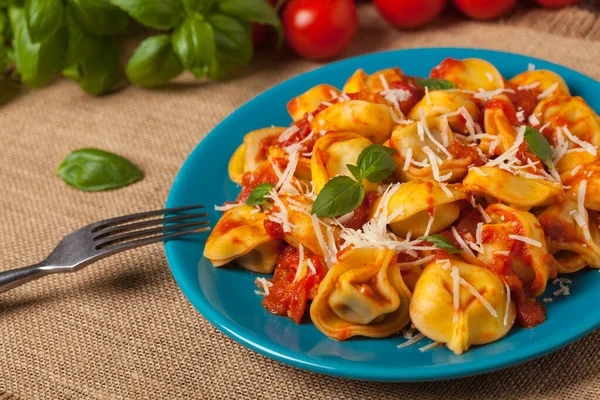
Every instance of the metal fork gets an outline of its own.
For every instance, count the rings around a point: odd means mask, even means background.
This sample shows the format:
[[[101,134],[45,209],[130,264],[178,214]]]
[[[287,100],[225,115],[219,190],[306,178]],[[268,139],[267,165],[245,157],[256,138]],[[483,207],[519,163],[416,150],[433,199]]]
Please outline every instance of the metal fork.
[[[208,220],[198,221],[199,218],[207,217],[207,213],[182,213],[186,211],[199,210],[203,205],[194,205],[146,212],[118,217],[93,223],[77,230],[64,237],[46,259],[40,263],[31,266],[0,272],[0,293],[50,274],[75,272],[96,261],[120,252],[155,243],[165,241],[183,236],[210,230]],[[148,220],[144,220],[158,216],[164,217]]]

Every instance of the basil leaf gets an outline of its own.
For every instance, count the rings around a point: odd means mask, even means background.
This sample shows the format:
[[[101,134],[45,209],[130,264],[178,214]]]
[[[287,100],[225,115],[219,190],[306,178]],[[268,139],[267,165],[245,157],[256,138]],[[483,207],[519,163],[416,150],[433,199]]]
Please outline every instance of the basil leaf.
[[[360,169],[356,166],[355,165],[347,164],[346,166],[357,181],[361,181],[362,180],[361,177]]]
[[[216,0],[182,0],[184,8],[189,14],[193,14],[195,12],[205,15],[207,15],[213,12],[215,8],[216,4]]]
[[[65,65],[72,66],[82,60],[92,56],[96,49],[102,46],[103,38],[89,34],[73,19],[71,8],[68,8],[65,16],[67,33],[67,53]]]
[[[110,3],[118,7],[129,14],[133,18],[145,26],[156,29],[167,30],[172,28],[178,24],[183,8],[180,0],[110,0]]]
[[[173,48],[179,59],[185,68],[189,70],[198,78],[203,77],[208,71],[209,67],[214,61],[216,50],[215,38],[213,30],[210,24],[198,14],[186,17],[184,22],[177,27],[171,37]]]
[[[444,79],[424,78],[415,78],[416,82],[422,87],[426,87],[430,90],[445,90],[452,89],[456,88],[456,85],[450,81]]]
[[[318,195],[312,207],[312,213],[319,217],[335,217],[349,213],[358,207],[362,202],[364,195],[364,190],[361,184],[346,176],[337,176],[327,182]]]
[[[90,192],[107,190],[126,186],[142,179],[144,174],[134,165],[129,161],[115,154],[96,149],[81,149],[71,153],[62,161],[57,170],[57,172],[67,184],[79,189]]]
[[[394,149],[377,144],[372,144],[362,150],[357,160],[357,164],[360,171],[360,177],[359,182],[366,178],[369,182],[376,183],[390,176],[396,167],[396,163],[393,157],[395,151]]]
[[[117,7],[110,4],[108,0],[68,0],[68,7],[71,11],[74,19],[85,31],[94,35],[103,36],[113,36],[125,30],[128,24],[128,15]]]
[[[274,8],[265,0],[220,0],[218,6],[219,10],[223,13],[243,20],[255,22],[262,24],[266,24],[270,25],[276,29],[278,36],[278,46],[283,43],[284,36],[282,24]]]
[[[58,29],[55,33],[39,43],[33,43],[30,37],[26,21],[25,11],[21,8],[11,7],[9,10],[9,15],[14,33],[12,42],[15,53],[15,59],[20,76],[23,83],[30,87],[37,88],[47,85],[55,73],[57,73],[63,69],[66,52],[66,29]]]
[[[252,58],[253,54],[253,48],[251,32],[251,24],[242,22],[235,18],[226,15],[216,14],[207,17],[207,21],[212,27],[214,34],[216,49],[216,56],[209,70],[209,74],[213,79],[218,79],[228,74],[235,66],[248,64]]]
[[[419,240],[423,240],[429,242],[438,248],[446,251],[450,254],[459,254],[463,251],[456,248],[448,239],[443,236],[439,234],[428,236],[423,236],[419,237]]]
[[[32,42],[37,43],[54,34],[60,27],[63,21],[64,9],[63,0],[25,0],[25,10],[28,28]]]
[[[256,186],[252,191],[246,201],[246,205],[253,206],[259,205],[265,202],[266,200],[265,196],[269,194],[271,190],[275,188],[275,185],[268,183],[264,183]]]
[[[8,16],[7,11],[3,9],[0,9],[0,47],[4,47],[3,44],[4,44],[4,40],[10,37],[11,35],[10,22]]]
[[[545,137],[536,129],[527,125],[524,135],[524,138],[531,151],[548,165],[549,168],[553,168],[552,157],[552,149],[549,143]]]
[[[78,82],[81,88],[88,94],[97,96],[105,93],[111,89],[118,80],[120,68],[119,61],[119,52],[111,38],[100,38],[97,47],[93,48],[89,56],[79,61],[75,66],[71,66],[67,69],[63,71],[63,75]]]
[[[133,54],[128,63],[125,70],[126,75],[129,81],[136,85],[141,86],[150,87],[165,84],[171,79],[177,76],[183,71],[183,67],[179,61],[171,46],[171,40],[169,35],[159,35],[150,37],[143,41]]]

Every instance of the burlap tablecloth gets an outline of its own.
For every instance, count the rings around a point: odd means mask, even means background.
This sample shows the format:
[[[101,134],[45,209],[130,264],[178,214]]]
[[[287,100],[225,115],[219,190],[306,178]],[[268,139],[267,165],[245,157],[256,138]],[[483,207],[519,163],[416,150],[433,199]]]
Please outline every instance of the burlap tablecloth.
[[[75,274],[49,277],[0,296],[0,399],[96,399],[293,398],[464,399],[504,398],[600,399],[600,332],[596,332],[570,346],[544,358],[500,372],[459,380],[427,383],[391,384],[350,381],[322,376],[289,367],[252,352],[218,332],[186,300],[171,277],[161,246],[154,246],[112,257]],[[31,264],[43,258],[63,235],[94,220],[163,206],[173,178],[189,152],[215,124],[247,100],[275,84],[320,65],[295,58],[285,52],[281,55],[262,55],[237,79],[222,83],[196,82],[186,76],[170,87],[153,91],[130,87],[118,93],[100,98],[87,97],[72,82],[60,81],[45,90],[33,92],[4,87],[0,100],[11,100],[0,109],[0,270]],[[423,31],[397,32],[380,20],[371,6],[361,6],[361,30],[348,55],[398,48],[444,46],[465,46],[507,50],[552,60],[600,80],[600,22],[593,10],[582,8],[554,12],[539,10],[518,11],[500,24],[477,23],[451,17]],[[80,147],[98,147],[124,155],[142,167],[147,177],[141,182],[120,190],[92,194],[80,192],[65,185],[54,173],[56,166],[68,152]]]

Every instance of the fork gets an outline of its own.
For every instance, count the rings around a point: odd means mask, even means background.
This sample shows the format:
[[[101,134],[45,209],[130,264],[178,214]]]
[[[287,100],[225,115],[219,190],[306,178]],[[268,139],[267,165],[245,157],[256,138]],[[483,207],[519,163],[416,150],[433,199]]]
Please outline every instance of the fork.
[[[198,221],[199,218],[207,217],[207,213],[184,213],[182,212],[202,209],[202,205],[189,206],[151,211],[128,215],[100,221],[90,224],[71,233],[64,237],[46,259],[39,263],[31,266],[0,272],[0,294],[16,287],[51,274],[76,272],[100,259],[128,250],[192,234],[210,230],[209,220]],[[146,219],[159,216],[164,217],[147,220]]]

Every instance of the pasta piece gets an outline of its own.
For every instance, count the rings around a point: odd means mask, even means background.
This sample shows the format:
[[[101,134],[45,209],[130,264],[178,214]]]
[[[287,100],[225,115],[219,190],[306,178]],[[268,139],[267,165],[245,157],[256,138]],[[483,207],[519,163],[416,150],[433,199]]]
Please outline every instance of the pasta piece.
[[[527,293],[535,297],[541,295],[546,287],[547,280],[556,276],[553,257],[548,252],[543,230],[540,224],[533,214],[515,209],[501,204],[492,204],[485,209],[491,219],[491,223],[482,225],[482,253],[478,256],[488,267],[503,275],[508,275],[510,271],[521,280]],[[510,257],[504,257],[501,252],[509,251]]]
[[[317,294],[311,306],[310,312],[311,318],[316,327],[328,337],[341,341],[353,336],[386,337],[399,331],[409,323],[409,307],[411,295],[403,280],[396,262],[397,257],[394,251],[387,249],[353,249],[344,253],[338,263],[334,265],[321,283]]]
[[[313,155],[311,159],[311,170],[312,180],[315,186],[315,192],[319,193],[325,184],[331,179],[339,175],[352,176],[346,165],[350,164],[355,165],[359,155],[366,147],[372,144],[370,140],[356,133],[348,132],[331,132],[317,140],[313,149]],[[365,178],[363,185],[367,191],[374,192],[377,188],[377,184],[369,182]]]
[[[516,312],[502,280],[495,274],[485,268],[454,260],[449,263],[440,260],[428,264],[416,285],[410,306],[410,317],[416,328],[427,337],[435,341],[443,343],[456,354],[461,354],[471,346],[491,343],[505,336],[514,324]]]
[[[343,92],[348,93],[355,93],[364,90],[374,93],[378,93],[384,90],[389,89],[389,85],[394,82],[402,82],[405,75],[398,67],[378,71],[368,76],[362,69],[358,69],[347,81],[343,89]]]
[[[331,85],[325,84],[322,84],[315,86],[302,94],[294,98],[287,103],[287,108],[288,112],[294,121],[297,121],[302,119],[306,113],[313,112],[320,106],[322,102],[327,102],[341,94],[341,93],[338,89]]]
[[[238,184],[242,184],[243,175],[246,171],[245,168],[246,150],[246,146],[243,142],[236,150],[232,156],[228,165],[228,171],[230,179],[234,182]]]
[[[398,151],[395,157],[397,164],[395,175],[402,180],[435,180],[439,182],[456,182],[466,174],[469,166],[475,162],[479,163],[479,156],[475,149],[460,142],[442,117],[434,117],[412,123],[408,125],[396,127],[390,140],[390,147]],[[449,144],[444,146],[444,141]]]
[[[395,124],[392,118],[391,110],[388,105],[375,103],[363,100],[351,100],[331,105],[316,115],[311,122],[312,131],[319,132],[323,130],[328,131],[354,132],[360,134],[374,143],[381,144],[390,137]]]
[[[461,61],[450,58],[446,58],[443,62],[432,70],[430,76],[432,78],[440,78],[448,80],[454,83],[458,88],[476,92],[480,90],[489,91],[504,88],[504,79],[498,70],[490,63],[484,60],[475,58],[465,59]]]
[[[550,124],[545,128],[544,133],[555,146],[555,162],[557,171],[562,174],[578,166],[590,164],[600,159],[597,149],[600,145],[600,121],[597,115],[581,97],[558,96],[544,99],[536,107],[535,114],[540,116],[541,125]],[[560,157],[557,156],[559,148],[566,146]]]
[[[563,190],[561,183],[540,179],[533,179],[529,177],[517,176],[505,170],[498,167],[482,167],[478,170],[471,169],[463,181],[465,189],[475,192],[486,194],[514,208],[525,211],[537,206],[547,205],[551,203],[555,197],[562,197]]]
[[[537,217],[549,242],[549,252],[554,255],[557,262],[556,268],[559,273],[571,273],[581,269],[588,265],[594,268],[600,268],[600,246],[598,245],[600,236],[596,223],[591,222],[587,212],[584,207],[584,215],[578,216],[578,205],[576,200],[567,199],[562,202],[557,202],[542,211]]]
[[[571,95],[568,87],[560,75],[548,70],[535,70],[533,71],[526,71],[511,78],[508,82],[514,87],[523,89],[527,88],[535,93],[536,97],[554,87],[556,88],[548,94],[552,96],[567,95]]]
[[[597,211],[600,211],[600,162],[596,162],[588,165],[576,167],[572,170],[565,172],[561,175],[561,179],[564,185],[569,188],[564,191],[570,199],[577,201],[581,181],[586,180],[586,187],[584,199],[584,205],[586,209]]]
[[[223,266],[234,260],[244,268],[257,273],[271,273],[275,266],[282,247],[282,240],[275,239],[267,233],[264,226],[265,218],[264,213],[252,213],[255,208],[248,206],[239,206],[226,211],[214,228],[206,242],[204,256],[209,259],[215,267]]]
[[[447,120],[452,131],[465,134],[470,132],[471,127],[467,127],[467,122],[463,115],[459,110],[463,107],[473,121],[481,121],[481,113],[475,102],[471,100],[470,96],[460,92],[456,92],[439,90],[429,92],[429,100],[426,98],[421,99],[413,108],[407,116],[408,119],[415,121],[421,119],[420,108],[426,118],[437,117],[447,115]]]
[[[387,215],[394,218],[388,222],[391,230],[397,235],[405,237],[411,231],[414,237],[426,234],[434,234],[446,228],[458,218],[460,211],[459,201],[467,199],[467,192],[463,190],[460,184],[450,184],[445,187],[451,193],[450,197],[443,188],[443,184],[433,181],[420,182],[410,181],[401,185],[399,189],[392,195],[387,204]],[[374,209],[379,208],[379,202],[376,202]]]
[[[488,136],[482,138],[479,147],[484,153],[493,156],[497,156],[507,151],[513,144],[517,136],[516,130],[514,127],[520,124],[516,116],[516,111],[514,106],[507,96],[502,94],[495,97],[487,103],[484,109],[484,127],[485,131]]]

